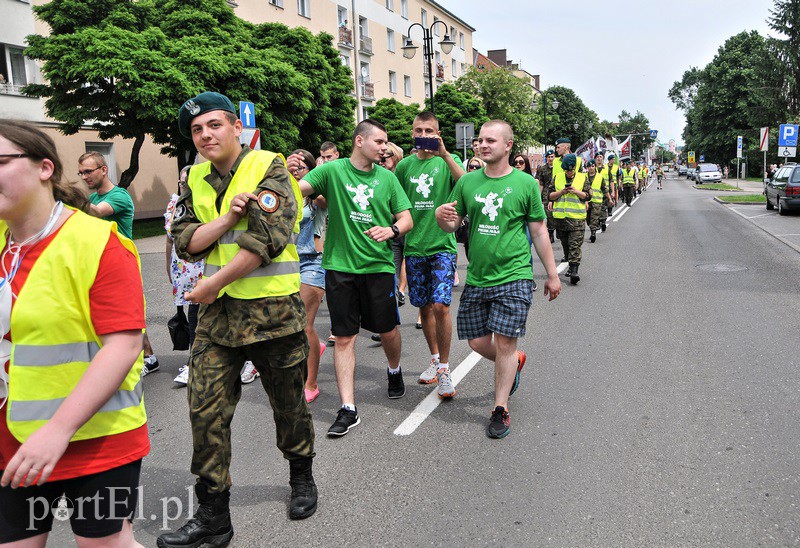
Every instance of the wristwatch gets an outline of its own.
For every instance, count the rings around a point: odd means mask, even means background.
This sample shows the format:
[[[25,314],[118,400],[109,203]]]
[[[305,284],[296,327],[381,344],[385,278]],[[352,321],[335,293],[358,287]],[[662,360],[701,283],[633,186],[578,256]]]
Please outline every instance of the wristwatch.
[[[390,227],[393,233],[393,236],[390,238],[393,240],[399,237],[400,236],[400,232],[396,225],[393,225]]]

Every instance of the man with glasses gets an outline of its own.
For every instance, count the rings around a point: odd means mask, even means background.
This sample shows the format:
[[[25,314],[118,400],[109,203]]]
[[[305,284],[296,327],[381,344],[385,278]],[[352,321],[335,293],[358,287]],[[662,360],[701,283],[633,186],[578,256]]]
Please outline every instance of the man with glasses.
[[[120,233],[132,240],[132,226],[134,214],[134,203],[126,190],[114,185],[108,177],[108,169],[106,161],[103,155],[97,152],[89,152],[80,156],[78,174],[92,191],[89,198],[91,204],[88,213],[96,217],[106,220],[116,222]]]
[[[426,111],[417,115],[413,121],[412,137],[435,138],[440,143],[437,150],[419,150],[417,154],[405,158],[397,165],[396,174],[411,204],[411,214],[415,229],[406,236],[405,246],[406,268],[411,305],[419,308],[423,332],[431,354],[430,364],[417,381],[422,384],[438,383],[438,394],[440,398],[452,398],[456,394],[450,375],[449,363],[452,329],[450,309],[456,266],[456,242],[454,234],[442,231],[438,226],[435,215],[436,207],[446,203],[454,185],[464,173],[458,157],[448,153],[441,138],[438,120],[432,113]]]

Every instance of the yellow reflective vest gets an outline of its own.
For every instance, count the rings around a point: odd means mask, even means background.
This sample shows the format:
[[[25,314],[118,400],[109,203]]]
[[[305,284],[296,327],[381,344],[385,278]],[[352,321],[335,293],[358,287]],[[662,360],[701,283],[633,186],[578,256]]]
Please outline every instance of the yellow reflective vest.
[[[575,194],[568,193],[563,195],[553,202],[553,217],[557,219],[563,219],[565,218],[586,220],[586,207],[585,202],[581,201]],[[571,185],[576,189],[582,191],[584,187],[587,177],[586,173],[576,173]],[[563,171],[555,177],[554,182],[555,189],[558,193],[566,187],[566,176]]]
[[[632,168],[630,169],[622,169],[622,185],[634,185],[636,182],[636,170]]]
[[[605,178],[605,174],[599,172],[595,174],[595,175],[592,181],[592,189],[593,191],[591,201],[593,203],[603,203],[605,196],[601,191],[602,183]]]
[[[603,165],[603,171],[605,175],[609,185],[609,190],[613,184],[616,189],[618,175],[620,167],[617,163],[612,166],[609,164]],[[609,174],[609,166],[610,168],[610,177]]]
[[[562,157],[555,157],[554,160],[552,170],[552,177],[555,178],[559,174],[564,174],[564,171],[562,167]],[[581,171],[583,158],[576,155],[576,173]]]
[[[290,242],[281,253],[265,266],[260,266],[245,276],[223,287],[218,296],[227,295],[234,298],[247,300],[290,295],[300,291],[299,257],[296,247],[302,216],[302,196],[297,182],[292,177],[291,181],[298,212]],[[217,210],[217,191],[204,179],[211,171],[211,162],[206,162],[192,167],[189,173],[188,184],[192,193],[192,203],[196,217],[203,223],[208,223],[228,213],[232,199],[238,194],[245,192],[254,192],[276,157],[283,159],[282,155],[265,151],[251,151],[242,159],[222,199],[221,209]],[[211,276],[231,261],[241,248],[234,242],[248,228],[248,216],[244,215],[233,228],[221,236],[212,251],[205,260],[204,276]],[[273,207],[281,207],[280,197],[267,191],[259,194],[259,205],[268,212]]]
[[[9,373],[7,424],[10,432],[18,441],[23,442],[50,419],[80,381],[102,344],[91,323],[89,294],[97,274],[101,257],[112,232],[117,233],[116,225],[75,211],[35,263],[12,309],[10,325],[12,344]],[[135,363],[109,401],[74,434],[71,441],[90,439],[126,432],[142,426],[146,421],[141,375],[143,356],[141,352]],[[123,245],[139,259],[135,244],[124,236],[117,234]],[[6,224],[0,221],[0,244],[6,245]]]

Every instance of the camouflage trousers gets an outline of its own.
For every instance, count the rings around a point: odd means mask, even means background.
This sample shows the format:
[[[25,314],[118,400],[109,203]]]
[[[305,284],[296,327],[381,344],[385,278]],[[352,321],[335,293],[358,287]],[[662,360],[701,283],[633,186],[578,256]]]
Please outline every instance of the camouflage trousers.
[[[547,228],[549,232],[555,231],[556,226],[556,222],[553,216],[553,212],[547,209],[547,202],[544,202],[546,217]]]
[[[231,460],[231,422],[241,395],[240,372],[245,360],[251,360],[260,374],[260,379],[271,403],[276,430],[277,446],[288,461],[314,456],[314,430],[312,418],[304,397],[304,386],[307,375],[308,342],[304,330],[291,335],[240,347],[227,347],[213,343],[198,333],[193,346],[189,366],[188,399],[193,439],[191,471],[213,494],[227,490],[232,483],[229,471]]]
[[[597,232],[600,228],[601,221],[604,221],[607,217],[607,209],[604,203],[599,203],[591,202],[588,209],[586,223],[592,232]]]
[[[624,203],[629,206],[630,206],[634,198],[635,190],[635,184],[624,184],[623,187]]]
[[[562,244],[564,255],[567,259],[568,263],[573,264],[580,264],[582,255],[581,248],[584,240],[585,228],[582,222],[579,228],[571,224],[566,220],[558,219],[556,222],[556,228],[558,237]]]

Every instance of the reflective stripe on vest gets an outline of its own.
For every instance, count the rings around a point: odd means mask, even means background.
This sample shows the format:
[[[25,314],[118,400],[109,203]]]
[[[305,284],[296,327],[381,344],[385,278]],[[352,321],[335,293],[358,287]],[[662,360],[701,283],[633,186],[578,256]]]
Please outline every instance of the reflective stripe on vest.
[[[290,295],[300,291],[299,258],[296,247],[302,216],[302,197],[297,182],[291,177],[292,188],[298,211],[290,241],[281,253],[267,265],[259,267],[223,288],[218,296],[226,294],[234,298],[249,299]],[[211,171],[211,163],[207,162],[191,167],[188,184],[192,192],[192,201],[195,214],[201,222],[208,223],[228,213],[232,199],[242,192],[257,192],[257,187],[277,156],[286,164],[281,155],[265,151],[250,151],[241,161],[222,198],[221,209],[217,210],[217,191],[204,179]],[[230,230],[221,236],[214,248],[205,261],[204,276],[210,276],[221,270],[241,250],[235,241],[248,229],[248,219],[246,215]]]
[[[601,173],[597,173],[594,178],[592,182],[592,188],[593,192],[591,200],[592,203],[602,203],[604,199],[604,194],[601,193],[602,183],[604,179],[604,175]]]
[[[623,168],[622,175],[622,185],[630,185],[635,184],[635,177],[636,171],[632,169],[629,171]]]
[[[12,352],[9,366],[8,429],[22,443],[53,416],[81,379],[102,345],[91,321],[89,295],[97,274],[101,258],[111,234],[117,232],[116,225],[75,211],[36,261],[12,309],[11,322]],[[116,392],[74,435],[71,441],[97,438],[133,430],[145,424],[146,419],[141,380],[144,353],[140,353]],[[117,234],[122,244],[139,260],[135,246],[131,240]],[[5,224],[0,222],[0,245],[5,246]],[[42,311],[54,310],[49,314]]]
[[[566,218],[584,220],[586,219],[586,207],[585,202],[581,201],[575,194],[567,193],[558,198],[553,204],[553,218],[560,219]],[[576,173],[571,185],[578,190],[583,190],[587,175],[584,173]],[[555,177],[555,189],[558,193],[566,187],[566,176],[563,172]]]

